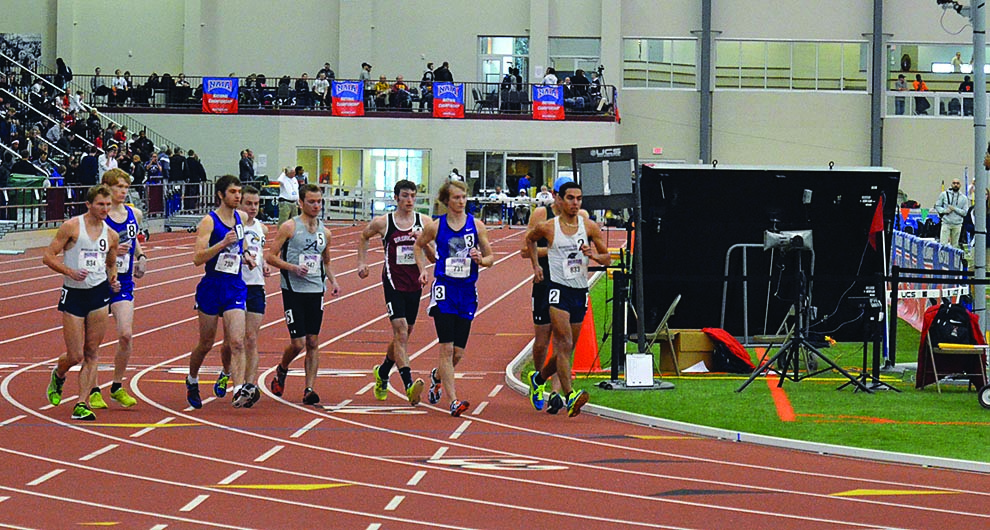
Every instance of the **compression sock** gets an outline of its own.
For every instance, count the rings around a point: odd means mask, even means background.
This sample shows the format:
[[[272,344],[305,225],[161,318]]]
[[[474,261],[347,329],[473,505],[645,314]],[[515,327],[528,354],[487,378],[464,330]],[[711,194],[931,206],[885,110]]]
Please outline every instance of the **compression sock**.
[[[402,379],[404,386],[407,390],[413,383],[411,375],[411,371],[409,367],[398,368],[398,371]]]
[[[546,380],[542,377],[540,372],[538,371],[537,371],[534,378],[535,380],[536,385],[542,385]]]
[[[390,372],[395,363],[394,361],[387,358],[385,358],[379,367],[379,375],[382,380],[388,380]]]
[[[122,386],[122,384],[118,382],[114,382],[111,386],[111,393],[117,392]]]
[[[98,386],[92,388],[90,394],[96,393],[100,393],[101,391],[99,387]]]

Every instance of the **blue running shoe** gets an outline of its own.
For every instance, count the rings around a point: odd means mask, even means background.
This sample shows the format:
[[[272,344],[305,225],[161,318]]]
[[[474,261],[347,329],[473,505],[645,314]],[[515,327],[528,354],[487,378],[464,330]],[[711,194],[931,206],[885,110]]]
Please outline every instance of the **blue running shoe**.
[[[542,410],[544,406],[544,397],[543,399],[544,388],[543,384],[538,385],[535,381],[538,372],[534,371],[529,372],[528,383],[529,381],[529,394],[530,400],[536,411]]]
[[[440,400],[442,396],[442,388],[441,381],[437,377],[437,370],[435,367],[431,372],[431,384],[428,393],[428,400],[430,404],[437,404]]]
[[[190,383],[188,377],[185,380],[187,391],[187,400],[191,407],[198,409],[202,408],[202,402],[199,390],[198,383]]]
[[[465,411],[470,407],[470,403],[466,401],[455,400],[451,403],[450,408],[450,412],[452,417],[459,417]]]
[[[225,373],[221,371],[215,384],[213,389],[216,396],[221,398],[226,395],[230,374]]]
[[[574,390],[567,396],[566,405],[568,413],[568,417],[573,417],[580,414],[580,410],[588,401],[590,397],[588,393],[582,390]]]

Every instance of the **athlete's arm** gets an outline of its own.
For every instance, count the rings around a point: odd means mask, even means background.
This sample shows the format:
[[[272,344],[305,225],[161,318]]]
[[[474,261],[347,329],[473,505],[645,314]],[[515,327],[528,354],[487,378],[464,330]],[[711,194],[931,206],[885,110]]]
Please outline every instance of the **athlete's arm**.
[[[109,248],[105,260],[106,264],[107,278],[109,284],[113,292],[120,292],[120,284],[117,279],[116,251],[119,245],[119,236],[114,230],[108,230]]]
[[[428,263],[435,261],[436,257],[434,253],[431,259],[426,257],[427,252],[433,252],[433,248],[431,244],[436,238],[438,227],[438,220],[431,220],[424,228],[423,232],[419,236],[414,246],[414,256],[420,272],[420,285],[426,286],[429,280],[427,270]]]
[[[364,230],[360,233],[358,252],[358,276],[363,279],[368,276],[367,253],[369,240],[376,235],[384,236],[385,232],[386,216],[378,216],[368,223]]]
[[[281,254],[280,250],[291,237],[295,231],[295,223],[293,219],[289,219],[279,227],[272,247],[273,251],[268,253],[265,257],[266,262],[273,267],[291,272],[298,275],[301,267],[297,264],[292,264],[281,259]]]
[[[134,268],[132,274],[134,278],[139,279],[143,277],[146,271],[146,257],[139,240],[135,237],[132,242],[135,248],[134,259]],[[132,208],[138,228],[139,234],[143,219],[142,211],[136,208]]]
[[[479,219],[475,218],[474,221],[478,237],[478,247],[480,247],[480,257],[476,248],[472,249],[472,257],[476,263],[484,267],[491,267],[495,261],[491,246],[489,242],[487,228]]]
[[[536,245],[538,240],[545,238],[549,241],[547,248],[552,244],[553,236],[553,231],[547,227],[552,227],[552,223],[549,219],[535,226],[528,231],[525,237],[534,274],[534,283],[539,283],[543,281],[543,270],[538,261],[538,249]]]
[[[546,219],[548,205],[543,207],[539,207],[534,209],[530,217],[527,227],[527,232],[532,230]],[[521,257],[525,259],[530,259],[530,247],[528,239],[524,239],[523,246],[521,250]],[[537,246],[537,252],[542,253],[537,257],[545,257],[547,251]]]
[[[331,289],[330,291],[333,296],[337,296],[341,290],[333,272],[331,264],[330,247],[331,236],[330,229],[323,228],[326,239],[326,244],[322,254],[322,259],[324,268],[331,285]]]
[[[201,266],[211,259],[215,257],[225,248],[237,240],[237,235],[234,230],[230,230],[226,235],[224,239],[212,246],[209,245],[210,237],[214,227],[212,216],[208,215],[202,219],[197,227],[197,235],[195,241],[193,263],[197,266]]]
[[[69,277],[77,281],[81,281],[86,278],[87,272],[81,269],[72,269],[65,265],[63,261],[58,259],[58,255],[74,244],[76,238],[77,228],[79,225],[78,218],[72,218],[61,225],[52,241],[45,250],[43,256],[43,263],[55,272]]]
[[[430,243],[429,250],[425,255],[430,263],[435,263],[437,258],[436,244],[434,239],[434,241]],[[421,220],[420,224],[424,227],[429,224],[431,220],[428,216],[421,214],[417,214]]]
[[[611,255],[603,242],[601,229],[597,224],[586,219],[583,220],[589,239],[594,243],[594,248],[588,245],[584,245],[582,252],[591,259],[597,262],[603,266],[607,266],[611,264]]]

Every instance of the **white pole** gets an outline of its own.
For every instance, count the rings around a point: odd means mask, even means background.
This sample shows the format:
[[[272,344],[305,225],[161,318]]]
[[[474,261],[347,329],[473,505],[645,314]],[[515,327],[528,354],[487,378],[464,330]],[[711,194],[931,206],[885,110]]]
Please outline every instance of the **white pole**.
[[[984,196],[987,185],[987,172],[983,163],[988,148],[986,127],[987,117],[987,91],[985,67],[986,62],[985,5],[984,0],[972,0],[970,13],[973,27],[974,99],[974,160],[975,192],[974,222],[975,226],[974,251],[975,278],[981,280],[986,278],[986,203]],[[974,288],[974,312],[979,318],[981,329],[987,329],[986,301],[986,286],[978,283]]]

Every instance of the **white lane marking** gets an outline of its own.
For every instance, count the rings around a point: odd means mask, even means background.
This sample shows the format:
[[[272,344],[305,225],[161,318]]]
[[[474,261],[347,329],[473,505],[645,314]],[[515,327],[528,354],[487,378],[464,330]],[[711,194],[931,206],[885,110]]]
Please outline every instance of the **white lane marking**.
[[[313,420],[292,434],[291,433],[290,438],[299,438],[304,434],[323,421],[323,418],[318,418]]]
[[[202,400],[202,405],[204,406],[212,401],[217,400],[216,396],[210,396],[210,397],[203,399]],[[196,409],[191,406],[184,408],[183,411],[186,412],[191,412],[199,409]]]
[[[117,444],[110,444],[89,454],[80,458],[79,461],[88,461],[112,450],[120,446]]]
[[[264,462],[266,461],[280,451],[286,447],[283,445],[276,445],[258,457],[253,461],[258,462]]]
[[[231,484],[232,483],[243,475],[247,473],[247,470],[237,470],[218,482],[218,484],[223,485]]]
[[[485,401],[483,401],[470,413],[473,415],[480,415],[482,412],[487,406],[489,402]]]
[[[379,523],[372,523],[365,529],[368,530],[378,530],[383,526]]]
[[[385,511],[394,511],[401,503],[405,497],[404,495],[395,495],[392,499],[384,508]]]
[[[370,390],[375,386],[375,382],[370,382],[365,386],[360,389],[356,392],[355,391],[355,395],[362,395],[366,393]]]
[[[168,527],[167,526],[166,524],[158,524],[153,526],[148,530],[164,530]]]
[[[39,485],[52,478],[66,471],[65,469],[56,469],[31,481],[27,483],[27,486],[35,486]]]
[[[130,435],[131,438],[136,438],[142,436],[147,433],[152,431],[157,427],[147,427]],[[155,423],[158,425],[164,425],[171,422],[176,418],[173,417],[167,417]]]
[[[417,471],[407,483],[408,486],[417,486],[422,479],[428,472],[421,470]]]
[[[493,398],[501,391],[504,386],[503,384],[497,384],[493,389],[488,395],[488,397]]]
[[[449,437],[449,439],[458,439],[466,430],[470,426],[472,422],[471,420],[465,420]]]
[[[430,458],[430,460],[438,460],[442,459],[444,455],[445,455],[449,448],[446,446],[441,446]]]
[[[0,422],[0,427],[6,426],[26,417],[25,415],[18,415],[3,421],[4,422]]]
[[[183,507],[178,510],[184,512],[189,512],[193,510],[209,498],[209,495],[203,494],[197,496]]]

